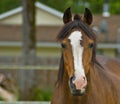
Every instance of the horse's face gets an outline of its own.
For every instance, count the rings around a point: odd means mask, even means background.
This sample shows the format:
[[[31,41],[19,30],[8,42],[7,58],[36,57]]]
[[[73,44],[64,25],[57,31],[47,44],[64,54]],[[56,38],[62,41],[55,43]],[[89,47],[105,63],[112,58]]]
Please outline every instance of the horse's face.
[[[63,52],[64,63],[65,69],[68,74],[69,78],[69,84],[71,92],[74,95],[83,95],[85,93],[87,84],[87,77],[86,77],[89,71],[89,68],[91,64],[92,56],[92,48],[94,44],[94,41],[88,37],[82,29],[77,27],[78,28],[73,28],[67,33],[67,37],[61,40],[61,44]],[[66,25],[73,20],[72,19],[70,9],[68,8],[65,12],[63,18],[63,20]],[[91,24],[92,18],[92,16],[89,10],[87,9],[84,14],[84,18],[82,22],[86,24]],[[73,17],[78,19],[77,15],[76,17]]]

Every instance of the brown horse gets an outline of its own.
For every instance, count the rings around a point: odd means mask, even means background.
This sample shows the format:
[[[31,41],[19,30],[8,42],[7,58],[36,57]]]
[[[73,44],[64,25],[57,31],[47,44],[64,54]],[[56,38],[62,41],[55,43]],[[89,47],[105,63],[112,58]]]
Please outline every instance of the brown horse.
[[[108,58],[104,56],[96,56],[96,37],[92,30],[89,26],[92,22],[92,15],[89,9],[86,8],[83,17],[78,16],[80,15],[75,15],[73,19],[73,21],[70,9],[69,7],[64,13],[63,18],[64,25],[57,37],[58,41],[62,42],[61,43],[62,48],[62,52],[59,69],[58,78],[56,85],[55,91],[52,99],[51,104],[120,104],[120,61],[116,59]]]

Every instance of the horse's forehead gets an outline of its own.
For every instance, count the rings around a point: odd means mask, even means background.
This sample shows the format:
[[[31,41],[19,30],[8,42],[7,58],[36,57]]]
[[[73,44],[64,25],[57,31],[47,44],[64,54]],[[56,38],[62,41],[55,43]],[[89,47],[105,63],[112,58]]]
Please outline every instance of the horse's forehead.
[[[71,42],[72,43],[74,44],[75,43],[81,42],[79,41],[82,40],[82,33],[79,31],[75,31],[73,32],[72,32],[68,38]]]

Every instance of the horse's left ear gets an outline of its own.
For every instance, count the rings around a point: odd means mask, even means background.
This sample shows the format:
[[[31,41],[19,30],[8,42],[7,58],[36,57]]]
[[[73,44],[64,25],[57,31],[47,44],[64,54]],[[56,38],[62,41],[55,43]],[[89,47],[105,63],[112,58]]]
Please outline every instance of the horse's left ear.
[[[70,7],[66,9],[63,16],[63,20],[64,24],[68,23],[68,22],[72,21],[72,19],[71,8]]]
[[[89,25],[91,24],[93,19],[91,11],[87,8],[85,8],[84,16],[83,21]]]

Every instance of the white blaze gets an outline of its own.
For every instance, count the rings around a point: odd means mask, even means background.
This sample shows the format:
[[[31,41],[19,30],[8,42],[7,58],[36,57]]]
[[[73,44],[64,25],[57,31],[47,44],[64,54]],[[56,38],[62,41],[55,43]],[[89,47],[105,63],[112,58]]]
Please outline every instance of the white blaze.
[[[79,78],[81,76],[85,76],[83,65],[82,60],[83,48],[80,44],[80,40],[82,40],[82,33],[79,31],[76,31],[72,32],[68,38],[68,40],[69,38],[71,43],[73,55],[74,61],[75,76],[77,78]]]

